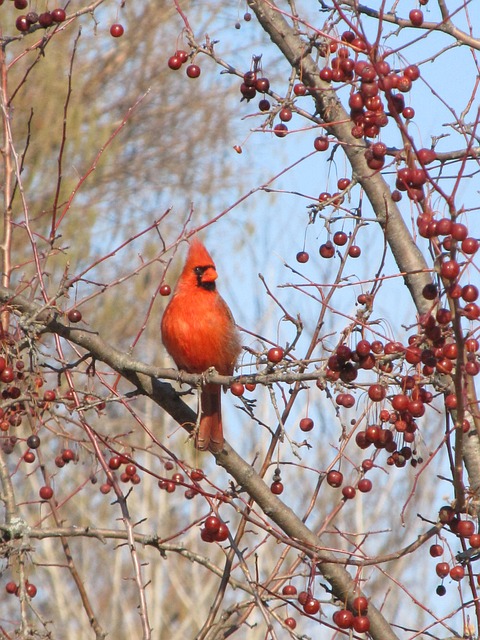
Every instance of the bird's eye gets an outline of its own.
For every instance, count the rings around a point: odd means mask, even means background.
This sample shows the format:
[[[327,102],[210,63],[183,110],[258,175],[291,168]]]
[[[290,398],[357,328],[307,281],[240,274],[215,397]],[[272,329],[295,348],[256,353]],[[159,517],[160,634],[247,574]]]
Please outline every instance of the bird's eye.
[[[202,267],[195,267],[194,269],[194,273],[198,276],[202,275],[204,270],[203,269]]]

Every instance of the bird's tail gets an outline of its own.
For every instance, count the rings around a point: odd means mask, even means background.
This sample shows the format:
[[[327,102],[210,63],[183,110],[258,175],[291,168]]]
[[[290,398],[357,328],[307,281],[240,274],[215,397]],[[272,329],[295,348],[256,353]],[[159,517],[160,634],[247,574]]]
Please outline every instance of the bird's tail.
[[[201,410],[200,422],[195,442],[196,448],[202,450],[210,449],[211,452],[218,453],[222,451],[224,442],[221,414],[221,387],[218,385],[207,385],[202,389],[200,398]]]

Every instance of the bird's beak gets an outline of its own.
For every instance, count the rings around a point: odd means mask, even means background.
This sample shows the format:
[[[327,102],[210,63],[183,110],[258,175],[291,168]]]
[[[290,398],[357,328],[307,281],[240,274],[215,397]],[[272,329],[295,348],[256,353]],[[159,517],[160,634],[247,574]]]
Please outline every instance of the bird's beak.
[[[203,283],[214,282],[217,278],[218,276],[215,268],[213,267],[208,267],[202,275],[201,280]]]

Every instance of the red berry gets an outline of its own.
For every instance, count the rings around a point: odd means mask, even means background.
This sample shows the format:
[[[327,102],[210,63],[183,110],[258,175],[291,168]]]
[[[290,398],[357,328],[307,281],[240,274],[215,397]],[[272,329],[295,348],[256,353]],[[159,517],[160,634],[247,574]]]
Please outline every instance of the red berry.
[[[6,584],[5,589],[7,593],[13,595],[17,593],[17,588],[18,590],[17,584],[12,581],[11,581]]]
[[[26,451],[24,454],[23,458],[26,463],[30,464],[34,462],[36,458],[35,454],[31,451]]]
[[[63,450],[61,456],[64,462],[68,463],[75,460],[75,455],[74,451],[68,448]]]
[[[467,361],[465,364],[465,371],[468,375],[475,376],[480,372],[480,367],[478,363],[474,361]]]
[[[229,531],[228,527],[225,523],[221,522],[218,531],[215,535],[215,541],[220,542],[222,542],[228,539]]]
[[[244,392],[245,392],[245,388],[243,384],[239,382],[234,382],[230,387],[230,392],[235,396],[239,397],[243,396]]]
[[[186,73],[189,78],[197,78],[201,75],[201,70],[199,66],[195,64],[189,64],[186,69]]]
[[[354,619],[354,615],[351,611],[343,609],[335,612],[333,616],[333,623],[341,629],[347,629],[352,628]]]
[[[342,495],[343,495],[345,499],[349,500],[354,498],[356,494],[356,490],[353,486],[347,485],[342,488]]]
[[[265,112],[269,110],[271,105],[270,106],[270,102],[266,99],[263,99],[259,101],[259,107],[260,111]]]
[[[365,435],[365,431],[361,431],[356,434],[355,439],[356,444],[362,449],[365,449],[369,447],[371,443],[367,441]]]
[[[469,543],[471,547],[475,548],[479,548],[480,546],[480,534],[476,533],[478,534],[472,534],[469,538]]]
[[[194,481],[198,482],[204,479],[206,477],[205,476],[204,472],[200,469],[193,469],[190,473],[190,478]]]
[[[66,17],[66,13],[64,9],[60,8],[55,8],[51,13],[53,21],[57,23],[61,23],[65,21]]]
[[[161,286],[159,291],[161,296],[169,296],[171,293],[171,288],[169,285],[165,284]]]
[[[314,426],[314,421],[310,418],[306,417],[301,419],[299,425],[301,430],[305,432],[311,431],[312,430]]]
[[[335,254],[335,249],[332,242],[331,241],[327,241],[327,242],[321,245],[319,249],[320,256],[324,258],[328,259],[332,258]]]
[[[114,470],[118,469],[121,465],[121,460],[120,456],[113,456],[108,460],[108,465],[110,469]]]
[[[311,598],[307,600],[307,601],[303,606],[303,608],[304,612],[310,615],[315,615],[320,609],[320,605],[319,601],[315,598]]]
[[[472,237],[466,237],[462,242],[461,246],[462,250],[465,254],[470,255],[475,254],[478,249],[479,245],[479,244],[478,240]]]
[[[424,19],[424,16],[422,11],[418,9],[412,9],[409,14],[409,18],[412,25],[416,27],[420,27],[423,23]]]
[[[13,381],[14,379],[14,369],[10,366],[6,366],[3,370],[0,375],[0,380],[5,383],[9,383]]]
[[[343,406],[346,408],[350,408],[354,406],[355,404],[355,399],[353,395],[351,394],[344,394],[343,401]]]
[[[304,251],[301,251],[297,253],[296,258],[297,262],[304,264],[304,263],[308,262],[309,258],[309,254],[308,253]]]
[[[30,28],[30,23],[27,18],[26,16],[22,15],[16,18],[16,27],[18,31],[23,32],[27,32]]]
[[[209,532],[211,534],[216,534],[219,530],[221,523],[220,519],[216,516],[213,515],[206,518],[204,525],[205,530]]]
[[[247,99],[247,102],[254,98],[256,95],[256,90],[254,86],[251,86],[244,83],[243,82],[240,86],[240,91],[243,97],[243,99]]]
[[[475,526],[472,520],[460,520],[457,525],[456,529],[456,533],[461,537],[465,538],[469,537],[473,534],[475,530]]]
[[[434,544],[430,546],[429,552],[432,558],[433,557],[440,557],[443,553],[443,547],[438,544]]]
[[[202,528],[200,534],[201,535],[201,539],[205,542],[211,543],[215,542],[216,538],[215,535],[217,534],[210,532],[204,528]]]
[[[276,136],[282,138],[286,136],[288,132],[288,128],[285,124],[281,123],[274,125],[273,131]]]
[[[307,90],[304,84],[302,83],[298,83],[294,85],[293,90],[295,95],[298,96],[302,96],[306,94]]]
[[[349,256],[353,258],[358,258],[361,254],[361,249],[359,246],[355,245],[351,245],[349,248],[348,253]]]
[[[458,262],[454,260],[446,260],[441,264],[440,271],[441,276],[449,280],[453,280],[459,275],[460,269]]]
[[[468,230],[466,226],[464,224],[458,223],[456,223],[456,222],[452,224],[451,233],[453,239],[458,241],[462,241],[465,240],[468,234]]]
[[[329,141],[327,137],[325,136],[321,136],[314,139],[314,146],[315,150],[320,151],[324,151],[328,149],[329,145]]]
[[[367,633],[370,628],[370,622],[367,616],[357,616],[359,617],[354,617],[353,624],[353,629],[358,633]]]
[[[373,468],[373,464],[374,464],[372,459],[366,459],[362,461],[362,468],[365,472],[370,470]]]
[[[37,588],[34,584],[27,582],[25,586],[25,590],[27,595],[31,598],[35,597],[37,593]]]
[[[256,77],[256,72],[250,70],[245,73],[243,77],[244,84],[247,86],[255,87]]]
[[[341,38],[343,42],[345,42],[352,43],[356,36],[354,35],[356,34],[351,31],[346,31],[342,33]]]
[[[50,27],[53,22],[53,18],[50,12],[48,11],[39,15],[39,16],[38,20],[40,25],[45,28]]]
[[[283,107],[280,111],[279,113],[279,117],[281,121],[286,122],[290,121],[292,118],[292,113],[291,109],[287,107]]]
[[[467,352],[471,353],[475,353],[479,348],[480,344],[478,340],[474,338],[469,338],[465,341],[465,345]]]
[[[350,184],[351,184],[351,180],[348,178],[340,178],[337,183],[337,185],[338,189],[343,191],[343,190],[347,189]]]
[[[375,402],[379,402],[386,397],[386,388],[379,384],[371,384],[368,390],[368,395],[371,400]]]
[[[270,88],[270,82],[268,78],[262,77],[264,78],[260,78],[256,79],[254,85],[256,90],[260,92],[261,93],[266,93]]]
[[[132,463],[128,463],[125,468],[125,472],[126,474],[129,478],[133,477],[136,473],[137,471],[136,466]],[[177,481],[175,478],[175,473],[173,477],[172,476],[172,481],[176,482]],[[181,480],[183,480],[183,476],[181,476]]]
[[[117,38],[121,37],[124,33],[124,28],[121,24],[117,23],[111,25],[110,29],[110,33],[112,37]]]
[[[290,584],[283,586],[282,593],[283,595],[292,596],[297,594],[297,590],[295,586]]]
[[[321,69],[319,75],[322,80],[329,83],[332,81],[333,77],[333,72],[331,68],[327,66]]]
[[[478,289],[475,285],[469,284],[466,285],[462,287],[462,298],[467,302],[473,302],[477,300],[479,293]]]
[[[296,628],[297,624],[296,620],[292,617],[289,617],[284,620],[284,624],[292,630]]]
[[[168,67],[173,70],[177,70],[181,68],[182,64],[182,62],[180,58],[176,55],[172,55],[168,60]]]
[[[267,354],[268,361],[272,363],[278,363],[283,359],[284,355],[284,350],[280,347],[274,347],[270,348]]]
[[[372,481],[367,478],[362,478],[358,483],[358,488],[360,492],[365,493],[370,492],[372,488]]]
[[[357,343],[356,347],[356,351],[359,356],[366,356],[370,354],[371,345],[369,341],[367,340],[362,339]]]
[[[368,599],[363,596],[358,596],[354,598],[352,605],[353,611],[354,609],[355,614],[360,615],[367,613],[368,609]]]
[[[52,498],[53,496],[53,489],[49,486],[42,486],[39,491],[39,495],[42,500],[48,500]]]
[[[82,317],[82,316],[81,312],[77,309],[70,309],[67,315],[69,321],[73,323],[77,323],[81,321]]]
[[[342,246],[346,244],[348,240],[348,237],[346,233],[342,231],[338,231],[334,234],[333,238],[333,242],[338,246]]]
[[[284,492],[284,487],[283,483],[279,482],[273,482],[270,487],[271,492],[275,495],[279,495]]]
[[[459,581],[463,579],[465,572],[464,567],[460,565],[455,565],[457,566],[452,567],[449,573],[451,579],[455,581]]]
[[[334,470],[332,470],[327,473],[326,479],[328,484],[333,487],[336,488],[341,486],[343,482],[343,475],[340,471]]]
[[[174,55],[176,56],[181,60],[182,64],[187,62],[188,58],[188,54],[186,51],[182,50],[177,50]]]
[[[46,390],[43,395],[43,399],[48,402],[52,402],[55,401],[56,397],[55,391],[53,390]]]
[[[441,562],[436,564],[436,574],[441,578],[445,578],[449,573],[450,567],[449,569],[449,564],[445,562]]]

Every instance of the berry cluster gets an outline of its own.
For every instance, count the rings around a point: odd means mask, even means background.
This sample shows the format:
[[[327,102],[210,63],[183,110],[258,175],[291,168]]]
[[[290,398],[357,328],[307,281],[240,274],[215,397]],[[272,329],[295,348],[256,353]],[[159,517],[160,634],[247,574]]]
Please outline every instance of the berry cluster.
[[[21,425],[28,411],[31,415],[46,408],[51,401],[56,399],[54,390],[44,392],[43,397],[40,397],[39,389],[43,386],[44,382],[42,377],[26,369],[24,361],[9,352],[8,345],[4,356],[0,356],[0,382],[1,396],[4,401],[4,407],[0,409],[0,431],[5,433]]]
[[[64,8],[58,7],[50,11],[48,10],[38,14],[36,10],[31,10],[24,14],[18,16],[15,21],[15,26],[18,31],[25,34],[31,31],[33,27],[40,27],[46,29],[52,25],[54,26],[63,23],[68,18]],[[121,37],[124,33],[124,28],[122,24],[115,23],[110,26],[110,35],[115,38]],[[29,0],[12,0],[11,4],[18,10],[23,11],[29,8]],[[4,0],[0,0],[0,5],[4,4]]]
[[[480,548],[480,533],[475,533],[475,525],[473,521],[468,519],[463,519],[448,505],[443,505],[439,512],[439,521],[444,525],[449,528],[451,532],[459,538],[468,541],[469,546],[474,549]],[[449,576],[451,580],[458,582],[462,580],[465,575],[465,567],[461,564],[454,564],[450,566],[449,562],[443,561],[437,562],[435,567],[436,575],[443,580],[445,578]],[[437,542],[429,547],[429,553],[432,558],[440,558],[444,553],[444,549],[442,545]],[[440,596],[445,595],[446,589],[442,582],[437,588],[436,592]]]
[[[11,595],[15,595],[20,598],[21,592],[20,585],[19,585],[12,581],[11,581],[6,584],[5,589],[7,594]],[[32,583],[27,580],[25,582],[25,593],[28,597],[33,598],[37,595],[37,587]]]
[[[206,477],[202,469],[196,468],[190,471],[189,474],[190,480],[195,484],[189,484],[182,473],[176,472],[169,478],[161,478],[158,482],[159,488],[169,493],[174,493],[178,485],[180,486],[186,487],[185,494],[185,498],[189,500],[195,497],[200,491],[197,485],[200,482]],[[170,461],[165,462],[165,469],[169,471],[173,469],[175,465]]]
[[[348,102],[352,124],[351,132],[354,138],[377,138],[381,129],[387,125],[389,117],[399,118],[401,116],[406,120],[412,119],[415,114],[413,108],[405,106],[404,94],[411,90],[413,82],[421,76],[417,65],[408,65],[401,71],[393,70],[387,60],[374,51],[366,41],[351,31],[345,31],[341,36],[340,43],[333,41],[326,45],[319,46],[319,53],[327,60],[327,64],[320,70],[320,78],[326,83],[344,83],[350,85],[351,91]],[[367,153],[367,161],[370,167],[375,170],[382,168],[387,148],[378,147],[375,151],[371,150]],[[305,93],[309,93],[307,87]]]
[[[356,596],[353,601],[351,609],[345,608],[335,611],[332,618],[334,624],[340,629],[352,629],[358,633],[365,633],[369,631],[370,627],[370,622],[367,615],[368,611],[368,600],[362,596]],[[298,592],[296,587],[292,584],[287,584],[282,589],[282,595],[286,598],[295,598],[301,606],[304,612],[309,615],[314,615],[320,611],[320,603],[318,599],[313,596],[310,590],[305,590]],[[291,617],[287,617],[284,621],[285,625],[291,629],[295,629],[297,625],[295,618]]]
[[[342,473],[337,470],[332,470],[327,473],[326,478],[328,484],[334,488],[338,488],[342,486],[344,478]],[[361,493],[367,493],[371,491],[373,485],[370,479],[362,477],[358,482],[356,486]],[[346,485],[342,487],[342,494],[345,500],[353,499],[356,495],[356,488],[351,485]],[[373,461],[369,459],[363,462],[367,464],[362,464],[363,471],[365,472],[373,467]]]
[[[405,105],[404,95],[410,91],[413,83],[420,77],[420,71],[417,65],[408,65],[401,71],[393,70],[386,59],[378,56],[378,52],[374,51],[366,41],[351,31],[345,31],[341,36],[340,42],[333,41],[328,44],[318,45],[319,54],[328,62],[319,72],[322,82],[329,84],[348,84],[351,88],[349,103],[353,138],[377,138],[381,129],[387,125],[390,117],[398,118],[402,117],[407,121],[412,119],[415,114],[414,109]],[[243,100],[250,101],[256,97],[257,93],[263,94],[258,106],[261,112],[270,112],[271,104],[265,96],[270,90],[270,79],[259,75],[258,62],[254,59],[254,69],[245,73],[240,88]],[[286,123],[292,119],[295,98],[315,93],[315,88],[306,86],[301,80],[293,86],[293,100],[285,99],[275,112],[280,121],[272,128],[277,137],[284,137],[289,132]],[[383,167],[386,149],[385,144],[367,152],[367,162],[372,169],[377,170]],[[321,136],[315,141],[315,148],[319,151],[325,151],[328,147],[328,138]]]
[[[207,517],[200,532],[201,538],[204,542],[212,543],[215,542],[223,542],[228,539],[229,531],[228,526],[215,515]]]
[[[168,60],[168,65],[170,69],[174,70],[178,70],[189,60],[189,55],[186,51],[182,50],[177,50]],[[201,73],[201,69],[199,65],[192,63],[186,67],[186,75],[190,78],[198,78]]]

